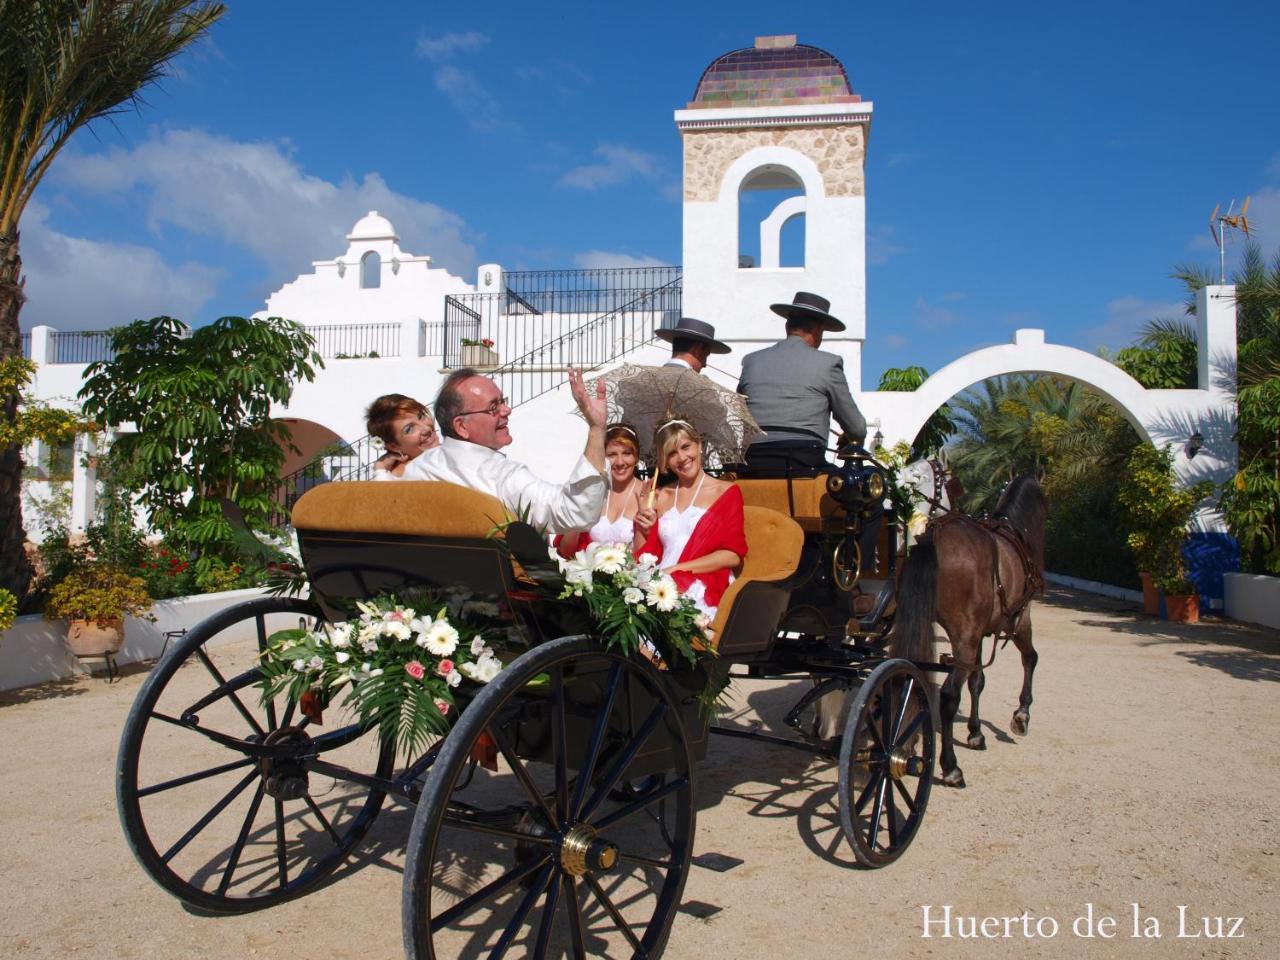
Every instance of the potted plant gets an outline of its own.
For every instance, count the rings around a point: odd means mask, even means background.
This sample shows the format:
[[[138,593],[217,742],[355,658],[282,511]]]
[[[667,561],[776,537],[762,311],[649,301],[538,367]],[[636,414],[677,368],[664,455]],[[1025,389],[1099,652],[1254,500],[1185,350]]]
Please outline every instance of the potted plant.
[[[77,568],[50,591],[44,612],[47,620],[64,619],[69,621],[68,643],[75,656],[97,656],[118,651],[124,639],[123,617],[143,615],[153,603],[143,580],[118,567],[95,562]]]
[[[1199,598],[1193,583],[1183,574],[1177,574],[1171,577],[1160,579],[1157,583],[1164,596],[1167,619],[1174,622],[1197,623],[1199,618]]]
[[[463,366],[480,368],[497,366],[500,358],[494,349],[495,341],[490,338],[471,339],[463,337],[461,341],[461,359]]]
[[[1139,444],[1127,460],[1127,478],[1118,491],[1118,500],[1128,533],[1127,542],[1133,552],[1143,579],[1144,613],[1158,615],[1158,589],[1164,591],[1167,596],[1196,598],[1187,578],[1182,550],[1187,538],[1187,530],[1197,505],[1211,490],[1211,485],[1203,482],[1181,489],[1175,487],[1172,449],[1168,446],[1162,449],[1149,444]]]

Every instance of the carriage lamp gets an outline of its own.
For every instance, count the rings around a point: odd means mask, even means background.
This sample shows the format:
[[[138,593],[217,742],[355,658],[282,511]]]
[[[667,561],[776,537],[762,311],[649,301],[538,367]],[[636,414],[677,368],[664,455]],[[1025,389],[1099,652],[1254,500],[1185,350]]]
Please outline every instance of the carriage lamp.
[[[1188,459],[1194,458],[1197,454],[1204,446],[1204,439],[1202,434],[1198,431],[1191,433],[1185,446],[1185,452]]]
[[[883,445],[884,436],[878,427],[872,438],[871,448],[874,452],[880,450]]]

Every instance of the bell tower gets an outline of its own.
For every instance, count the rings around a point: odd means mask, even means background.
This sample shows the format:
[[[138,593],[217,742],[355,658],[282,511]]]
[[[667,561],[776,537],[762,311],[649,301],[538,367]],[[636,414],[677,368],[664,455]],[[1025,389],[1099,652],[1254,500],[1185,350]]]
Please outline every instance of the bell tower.
[[[733,359],[783,336],[782,321],[768,309],[771,303],[789,303],[797,291],[815,292],[831,301],[831,312],[845,322],[847,331],[826,337],[824,348],[842,354],[852,390],[860,390],[861,345],[865,337],[865,156],[873,106],[852,91],[844,66],[826,50],[799,44],[794,35],[757,38],[754,46],[721,55],[704,71],[691,102],[674,114],[683,144],[683,313],[714,324],[719,338],[734,343]],[[771,209],[761,210],[752,195],[778,199]],[[741,245],[759,251],[744,257]]]

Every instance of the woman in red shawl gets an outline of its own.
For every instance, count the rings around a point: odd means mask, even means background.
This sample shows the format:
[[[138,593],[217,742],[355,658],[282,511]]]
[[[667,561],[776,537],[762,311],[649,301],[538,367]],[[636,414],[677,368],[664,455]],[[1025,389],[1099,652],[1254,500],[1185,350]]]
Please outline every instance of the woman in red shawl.
[[[690,423],[676,418],[659,427],[655,439],[657,463],[675,475],[677,483],[658,491],[655,506],[640,509],[634,518],[636,555],[651,554],[659,559],[659,568],[670,574],[683,594],[691,598],[709,619],[713,619],[719,602],[747,553],[742,493],[734,484],[708,476],[703,469],[701,438]]]

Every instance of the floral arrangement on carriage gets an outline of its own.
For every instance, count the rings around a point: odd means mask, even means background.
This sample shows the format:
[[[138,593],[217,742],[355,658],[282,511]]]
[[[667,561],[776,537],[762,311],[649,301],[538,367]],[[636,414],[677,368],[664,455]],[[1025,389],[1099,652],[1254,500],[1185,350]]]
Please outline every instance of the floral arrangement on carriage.
[[[710,713],[728,684],[728,673],[717,665],[715,650],[711,644],[710,622],[691,600],[682,594],[673,578],[657,568],[658,560],[648,553],[637,558],[626,543],[591,543],[568,560],[560,557],[553,547],[548,553],[558,565],[562,581],[556,602],[575,605],[584,621],[581,626],[599,637],[607,648],[646,658],[660,670],[669,671],[694,688],[703,713]]]
[[[345,688],[343,706],[356,714],[363,725],[378,726],[384,739],[392,739],[402,756],[422,752],[431,737],[446,734],[456,713],[459,688],[465,683],[480,685],[490,682],[502,670],[502,661],[476,625],[451,606],[424,592],[399,600],[393,595],[356,603],[355,615],[346,622],[320,624],[316,629],[288,629],[272,634],[259,660],[264,704],[282,693],[308,713],[324,707]]]

